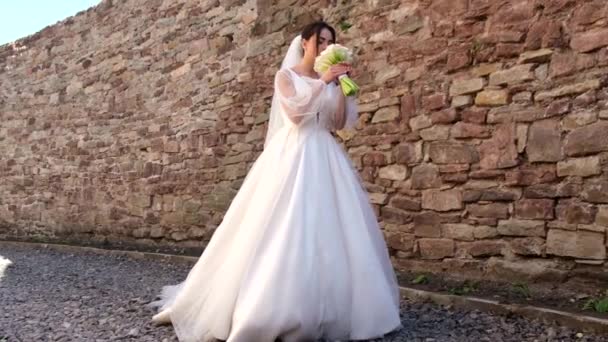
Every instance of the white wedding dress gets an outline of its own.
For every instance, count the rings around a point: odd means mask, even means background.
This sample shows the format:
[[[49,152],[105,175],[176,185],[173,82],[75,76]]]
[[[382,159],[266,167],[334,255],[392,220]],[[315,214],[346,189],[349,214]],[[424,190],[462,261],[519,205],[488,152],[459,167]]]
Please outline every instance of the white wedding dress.
[[[326,85],[323,81],[299,75],[290,68],[282,68],[275,77],[275,90],[280,101],[283,115],[291,118],[271,139],[253,166],[205,250],[183,283],[165,288],[160,300],[161,312],[154,317],[155,322],[171,321],[180,341],[191,342],[225,340],[232,342],[314,341],[318,339],[337,340],[362,340],[376,338],[401,327],[399,312],[399,291],[385,243],[369,200],[356,171],[344,151],[331,134],[340,88],[334,84]],[[356,104],[353,98],[346,98],[348,126],[357,120]]]

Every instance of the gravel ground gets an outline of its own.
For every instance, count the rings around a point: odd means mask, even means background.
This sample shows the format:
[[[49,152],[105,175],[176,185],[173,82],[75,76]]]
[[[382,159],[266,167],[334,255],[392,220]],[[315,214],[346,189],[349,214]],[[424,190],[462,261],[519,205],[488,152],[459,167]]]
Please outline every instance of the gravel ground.
[[[156,326],[149,321],[154,311],[145,305],[153,300],[162,286],[179,282],[186,276],[190,266],[155,260],[143,260],[120,256],[101,255],[86,251],[75,253],[61,252],[27,246],[7,246],[0,244],[0,255],[12,260],[13,265],[8,268],[0,282],[0,342],[61,341],[177,341],[171,326]],[[469,312],[445,309],[429,303],[412,303],[404,300],[402,304],[402,318],[404,329],[379,341],[420,341],[424,342],[461,341],[518,341],[608,341],[608,336],[599,337],[587,334],[576,336],[578,332],[565,328],[528,320],[520,317],[508,317],[479,312]]]

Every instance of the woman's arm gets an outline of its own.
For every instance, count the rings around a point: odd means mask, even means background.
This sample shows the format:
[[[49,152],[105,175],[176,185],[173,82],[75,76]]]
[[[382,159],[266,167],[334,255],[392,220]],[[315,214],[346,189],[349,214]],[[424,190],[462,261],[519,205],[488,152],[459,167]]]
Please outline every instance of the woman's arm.
[[[344,128],[346,121],[347,114],[346,111],[346,101],[345,96],[338,86],[338,103],[334,119],[335,121],[335,129],[338,130]]]
[[[335,130],[340,130],[348,126],[350,128],[354,125],[358,116],[355,98],[351,96],[352,97],[347,97],[341,90],[339,82],[339,78],[336,78],[336,82],[338,83],[338,102],[336,111],[334,119],[335,125]],[[352,71],[352,66],[348,63],[342,63],[337,66],[342,67],[341,71],[344,71],[346,75],[350,75]],[[355,122],[353,122],[353,117]]]
[[[338,107],[343,106],[343,108],[339,108],[336,112],[335,123],[335,130],[348,129],[352,129],[356,126],[359,117],[358,112],[358,108],[356,98],[353,96],[344,96],[341,90],[340,95],[339,103]]]
[[[325,82],[319,80],[306,84],[302,83],[300,87],[296,89],[294,77],[287,70],[280,70],[277,74],[275,80],[275,90],[277,93],[281,107],[291,122],[296,124],[300,123],[307,117],[314,116],[318,111],[320,104],[320,95],[325,87]]]

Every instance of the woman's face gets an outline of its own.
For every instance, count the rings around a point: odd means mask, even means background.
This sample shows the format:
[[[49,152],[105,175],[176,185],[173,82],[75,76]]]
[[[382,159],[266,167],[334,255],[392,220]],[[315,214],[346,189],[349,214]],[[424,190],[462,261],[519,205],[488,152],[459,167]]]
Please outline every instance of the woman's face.
[[[312,54],[313,57],[315,57],[320,53],[325,50],[328,46],[335,43],[331,32],[327,28],[323,28],[320,33],[318,38],[316,34],[307,40],[303,40],[303,47],[305,51],[305,54]],[[319,40],[318,51],[317,50],[317,39]]]

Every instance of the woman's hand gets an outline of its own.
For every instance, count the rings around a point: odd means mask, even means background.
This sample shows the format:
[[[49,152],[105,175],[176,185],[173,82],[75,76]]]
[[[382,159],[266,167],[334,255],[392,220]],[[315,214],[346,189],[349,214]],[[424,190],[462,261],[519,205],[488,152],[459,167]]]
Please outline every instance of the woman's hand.
[[[350,77],[353,70],[352,65],[349,63],[341,63],[341,65],[343,65],[347,67],[347,70],[346,75]]]
[[[337,80],[337,78],[341,75],[346,74],[352,71],[352,68],[350,64],[346,63],[340,63],[330,67],[322,76],[321,79],[322,80],[327,84],[328,84]]]

